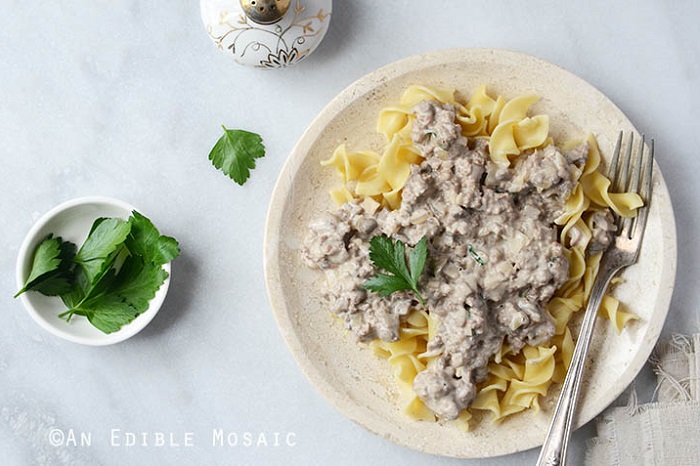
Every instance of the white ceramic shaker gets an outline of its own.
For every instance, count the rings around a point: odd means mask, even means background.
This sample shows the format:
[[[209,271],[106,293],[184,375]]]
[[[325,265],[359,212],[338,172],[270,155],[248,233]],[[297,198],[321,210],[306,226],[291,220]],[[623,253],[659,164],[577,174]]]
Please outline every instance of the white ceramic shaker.
[[[289,66],[302,60],[315,50],[327,32],[331,18],[332,0],[200,0],[202,18],[209,35],[220,50],[231,54],[237,63],[245,65],[266,68],[279,68]]]

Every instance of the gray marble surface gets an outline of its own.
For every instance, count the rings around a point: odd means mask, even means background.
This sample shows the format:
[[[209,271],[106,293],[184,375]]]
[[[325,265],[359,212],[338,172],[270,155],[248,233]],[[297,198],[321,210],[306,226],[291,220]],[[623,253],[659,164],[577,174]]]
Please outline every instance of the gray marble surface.
[[[331,98],[357,78],[392,61],[424,51],[461,47],[507,48],[534,54],[571,70],[609,95],[641,131],[656,137],[658,161],[668,183],[677,219],[679,254],[676,288],[664,333],[698,331],[698,248],[695,234],[700,209],[698,184],[700,35],[697,28],[700,6],[694,1],[557,2],[476,1],[336,0],[330,33],[315,54],[296,68],[266,72],[238,67],[212,45],[202,26],[197,1],[78,1],[0,0],[0,211],[3,233],[0,237],[0,464],[302,464],[489,464],[504,465],[534,463],[536,450],[488,460],[460,461],[428,456],[395,445],[362,429],[335,411],[309,384],[295,364],[276,327],[266,295],[262,259],[262,235],[268,200],[283,162],[304,129]],[[38,216],[64,200],[87,195],[107,195],[130,202],[149,214],[161,230],[180,239],[184,253],[173,265],[173,282],[163,309],[141,334],[114,347],[92,348],[68,343],[41,330],[12,296],[15,290],[14,264],[21,241]],[[243,189],[213,169],[206,157],[223,124],[255,130],[263,135],[269,151]],[[581,464],[585,442],[595,431],[588,425],[574,435],[573,464]],[[653,390],[653,376],[645,369],[636,382],[644,400]],[[265,434],[268,446],[244,446],[246,433]],[[147,446],[125,446],[131,433],[148,432]],[[63,446],[51,446],[51,429],[64,431]],[[224,434],[224,445],[212,445],[212,432]],[[225,444],[229,433],[239,436],[237,447]],[[80,434],[91,435],[90,445],[81,444]],[[158,432],[166,433],[165,445],[158,446]]]

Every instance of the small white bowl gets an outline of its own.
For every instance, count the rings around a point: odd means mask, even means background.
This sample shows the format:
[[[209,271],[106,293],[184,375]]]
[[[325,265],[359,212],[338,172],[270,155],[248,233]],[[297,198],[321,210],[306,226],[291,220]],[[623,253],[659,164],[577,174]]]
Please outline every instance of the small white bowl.
[[[34,252],[39,243],[50,234],[76,244],[78,248],[83,244],[94,221],[101,217],[114,217],[128,219],[134,207],[122,201],[105,197],[83,197],[62,203],[43,215],[29,231],[19,251],[16,268],[17,289],[21,289],[30,273]],[[66,309],[59,297],[47,297],[37,292],[29,291],[19,297],[33,319],[41,326],[56,336],[75,343],[92,346],[110,345],[127,339],[141,331],[153,318],[159,310],[166,296],[170,282],[171,264],[167,263],[162,267],[169,275],[149,304],[149,308],[142,314],[116,332],[107,335],[93,326],[83,316],[74,316],[69,323],[57,316]]]

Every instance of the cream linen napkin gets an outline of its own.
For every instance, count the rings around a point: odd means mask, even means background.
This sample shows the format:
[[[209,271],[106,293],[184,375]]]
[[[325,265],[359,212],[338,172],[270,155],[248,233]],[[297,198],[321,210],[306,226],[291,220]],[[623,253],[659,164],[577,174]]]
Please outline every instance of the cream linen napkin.
[[[622,465],[646,466],[650,465],[693,466],[700,465],[700,333],[690,336],[676,335],[669,341],[659,342],[649,360],[657,376],[656,402],[638,405],[635,390],[631,393],[629,406],[611,408],[598,417],[596,424],[598,436],[589,440],[584,464],[593,466]]]

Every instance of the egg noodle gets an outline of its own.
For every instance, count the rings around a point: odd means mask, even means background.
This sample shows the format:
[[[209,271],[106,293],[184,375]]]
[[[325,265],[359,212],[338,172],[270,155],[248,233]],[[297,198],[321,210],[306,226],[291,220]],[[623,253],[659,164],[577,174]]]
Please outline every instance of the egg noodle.
[[[551,384],[563,382],[573,354],[574,342],[569,324],[573,315],[587,303],[602,253],[586,256],[586,249],[592,237],[592,213],[609,207],[619,216],[632,217],[643,202],[635,193],[610,193],[610,180],[599,171],[601,156],[593,134],[587,136],[588,156],[585,166],[576,174],[578,181],[565,205],[565,212],[554,221],[559,227],[559,240],[565,247],[570,266],[570,276],[545,307],[555,320],[556,332],[547,345],[535,347],[527,345],[515,355],[506,344],[489,362],[487,379],[479,384],[476,398],[455,422],[466,431],[474,410],[491,411],[493,422],[527,409],[540,410],[540,397],[545,396]],[[411,143],[412,108],[425,99],[453,105],[464,137],[488,139],[491,162],[507,167],[522,153],[554,144],[549,132],[549,117],[545,115],[528,116],[530,108],[540,97],[531,94],[517,96],[509,100],[501,96],[494,99],[487,94],[486,85],[481,85],[466,103],[457,102],[454,90],[444,90],[412,85],[404,92],[399,105],[381,109],[377,123],[377,131],[386,136],[388,143],[381,154],[371,151],[350,152],[341,144],[322,165],[337,168],[344,184],[330,193],[333,200],[340,205],[354,198],[370,197],[390,209],[396,209],[401,203],[401,191],[410,175],[412,166],[423,161],[420,151]],[[375,353],[388,359],[393,368],[394,376],[406,400],[405,413],[418,420],[435,421],[436,417],[413,392],[413,380],[436,356],[425,356],[427,344],[435,334],[435,323],[426,310],[413,310],[401,323],[399,340],[395,342],[376,340],[369,343]],[[606,294],[600,308],[600,314],[610,320],[618,333],[637,316],[622,310],[619,301]],[[573,147],[580,142],[565,144],[564,149]]]

